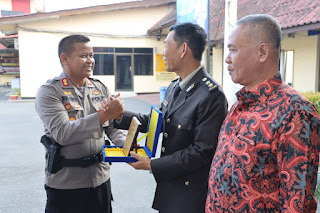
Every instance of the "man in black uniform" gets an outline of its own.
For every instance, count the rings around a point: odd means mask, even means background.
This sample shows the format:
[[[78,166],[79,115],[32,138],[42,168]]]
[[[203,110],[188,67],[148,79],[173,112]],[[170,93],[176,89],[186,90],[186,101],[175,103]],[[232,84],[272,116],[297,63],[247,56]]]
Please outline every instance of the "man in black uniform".
[[[165,48],[163,53],[167,72],[176,72],[180,76],[171,83],[167,90],[161,109],[163,113],[163,130],[162,152],[160,158],[151,160],[147,157],[143,157],[131,152],[132,156],[139,161],[130,165],[137,169],[150,170],[154,176],[157,183],[157,187],[153,204],[153,208],[159,210],[160,213],[199,213],[204,212],[205,201],[207,193],[208,173],[217,144],[220,127],[227,113],[227,102],[224,94],[221,88],[207,73],[201,64],[201,59],[205,48],[207,35],[204,30],[197,25],[189,23],[175,25],[170,27],[168,36],[165,40]],[[118,119],[119,128],[128,128],[132,117],[135,116],[141,121],[142,125],[141,131],[147,131],[148,115],[144,115],[136,113],[125,111],[120,122]]]

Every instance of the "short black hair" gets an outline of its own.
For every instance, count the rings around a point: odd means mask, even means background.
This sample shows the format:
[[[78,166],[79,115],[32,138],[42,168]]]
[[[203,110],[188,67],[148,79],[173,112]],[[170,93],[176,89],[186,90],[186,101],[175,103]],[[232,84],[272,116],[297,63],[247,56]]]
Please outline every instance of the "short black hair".
[[[59,42],[58,49],[58,55],[60,59],[61,54],[64,53],[67,55],[70,55],[74,49],[74,43],[86,43],[90,41],[91,40],[87,37],[82,35],[70,35],[65,37]]]
[[[175,31],[174,39],[177,43],[179,47],[182,43],[186,42],[191,50],[194,58],[200,61],[201,61],[202,55],[205,49],[205,48],[207,41],[207,35],[203,28],[198,25],[199,24],[195,24],[189,22],[185,23],[180,23],[169,27],[169,32],[171,31]]]

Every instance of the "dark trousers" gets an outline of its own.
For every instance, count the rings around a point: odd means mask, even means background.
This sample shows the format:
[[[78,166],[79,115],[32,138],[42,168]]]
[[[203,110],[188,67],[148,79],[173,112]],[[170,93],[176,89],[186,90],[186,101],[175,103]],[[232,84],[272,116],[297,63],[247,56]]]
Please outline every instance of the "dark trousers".
[[[101,185],[95,188],[88,188],[68,190],[57,189],[51,188],[45,185],[47,196],[47,200],[45,212],[48,213],[112,213],[111,202],[112,198],[111,189],[110,178],[108,181]]]

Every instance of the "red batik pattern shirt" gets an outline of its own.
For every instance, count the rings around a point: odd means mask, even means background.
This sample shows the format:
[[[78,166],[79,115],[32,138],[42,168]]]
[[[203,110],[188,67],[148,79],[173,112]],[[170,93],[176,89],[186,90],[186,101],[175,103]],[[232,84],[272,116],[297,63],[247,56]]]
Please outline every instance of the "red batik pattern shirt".
[[[247,92],[243,87],[237,94],[238,101],[233,105],[221,128],[218,147],[215,154],[210,171],[208,193],[206,204],[206,213],[219,212],[315,212],[317,205],[314,195],[317,179],[319,156],[319,146],[320,128],[319,115],[315,107],[292,88],[281,81],[280,73]]]

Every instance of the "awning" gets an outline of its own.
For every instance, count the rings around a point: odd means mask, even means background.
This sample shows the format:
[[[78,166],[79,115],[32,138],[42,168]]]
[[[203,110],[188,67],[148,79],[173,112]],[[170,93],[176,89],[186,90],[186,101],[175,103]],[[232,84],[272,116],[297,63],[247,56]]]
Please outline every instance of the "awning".
[[[0,49],[14,48],[14,39],[18,38],[18,34],[13,34],[15,35],[0,36]]]

